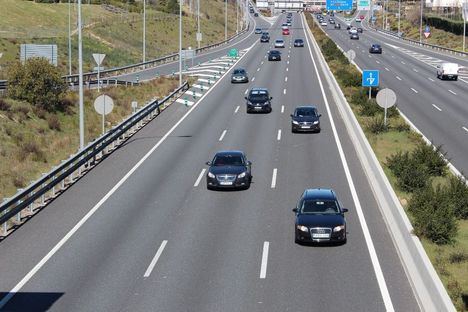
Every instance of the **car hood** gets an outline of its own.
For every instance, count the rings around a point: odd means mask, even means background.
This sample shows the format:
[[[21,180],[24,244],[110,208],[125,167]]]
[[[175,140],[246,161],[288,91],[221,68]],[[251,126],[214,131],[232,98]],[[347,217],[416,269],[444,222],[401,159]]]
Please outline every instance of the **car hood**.
[[[301,214],[296,216],[296,224],[303,225],[309,227],[327,227],[332,228],[339,225],[343,225],[345,222],[345,218],[341,215],[337,214],[337,215],[333,214],[325,215],[327,214],[321,215],[305,214]]]
[[[318,121],[319,119],[319,117],[315,116],[301,116],[303,117],[297,116],[293,116],[292,119],[299,122],[311,122]]]
[[[246,166],[213,166],[209,168],[209,172],[216,175],[223,174],[239,174],[247,170]]]

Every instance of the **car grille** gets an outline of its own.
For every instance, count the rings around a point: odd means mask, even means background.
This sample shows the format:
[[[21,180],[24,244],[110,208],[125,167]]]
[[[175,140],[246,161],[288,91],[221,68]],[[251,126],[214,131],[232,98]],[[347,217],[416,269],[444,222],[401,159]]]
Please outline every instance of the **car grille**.
[[[305,126],[310,126],[314,124],[311,122],[300,122],[300,125]]]
[[[311,228],[310,231],[311,234],[331,234],[332,230],[331,228],[320,228],[316,227],[318,228]]]
[[[234,182],[236,178],[236,175],[228,174],[223,174],[219,175],[216,175],[217,180],[220,182]]]

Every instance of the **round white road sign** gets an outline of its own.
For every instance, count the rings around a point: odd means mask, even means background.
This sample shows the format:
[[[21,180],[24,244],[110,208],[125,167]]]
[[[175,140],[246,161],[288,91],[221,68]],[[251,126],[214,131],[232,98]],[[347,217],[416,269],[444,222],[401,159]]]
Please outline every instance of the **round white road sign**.
[[[100,95],[95,99],[94,103],[94,107],[97,113],[101,114],[102,115],[106,115],[112,112],[114,105],[113,99],[107,95]]]
[[[377,93],[376,99],[377,103],[377,104],[383,108],[389,108],[393,106],[396,102],[396,95],[394,91],[390,89],[386,88],[381,90]]]

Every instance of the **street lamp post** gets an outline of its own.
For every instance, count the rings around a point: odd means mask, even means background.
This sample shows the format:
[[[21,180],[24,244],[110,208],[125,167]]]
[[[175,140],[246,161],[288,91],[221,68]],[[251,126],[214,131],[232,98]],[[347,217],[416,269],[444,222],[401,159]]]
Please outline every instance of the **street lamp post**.
[[[401,0],[399,0],[398,13],[398,35],[399,37],[401,33],[400,30],[401,14]]]
[[[179,86],[182,86],[182,2],[183,1],[179,0]]]
[[[68,49],[69,75],[73,74],[72,73],[71,53],[71,0],[69,0],[68,3]]]
[[[197,0],[197,35],[198,49],[202,48],[201,47],[201,38],[198,38],[198,37],[201,32],[200,31],[200,0]]]
[[[421,45],[422,41],[422,27],[423,11],[423,0],[419,0],[421,1],[420,6],[420,23],[419,38],[419,42]]]
[[[83,93],[83,68],[82,45],[82,31],[81,8],[81,0],[78,0],[78,56],[79,78],[79,124],[80,150],[84,149],[84,114]]]
[[[228,9],[227,1],[229,0],[225,0],[225,40],[227,40],[227,7]]]
[[[142,62],[144,63],[146,60],[146,0],[143,0],[143,49]]]
[[[239,30],[239,5],[238,0],[236,0],[236,34],[238,34]]]

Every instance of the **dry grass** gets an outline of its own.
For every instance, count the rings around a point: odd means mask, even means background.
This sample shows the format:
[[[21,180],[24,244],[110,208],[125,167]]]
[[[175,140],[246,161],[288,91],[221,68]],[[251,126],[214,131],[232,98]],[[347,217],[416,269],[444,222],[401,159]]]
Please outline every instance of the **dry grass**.
[[[9,197],[16,193],[17,188],[25,187],[31,181],[40,177],[41,173],[49,171],[52,166],[59,164],[61,160],[65,159],[77,151],[79,142],[78,131],[78,119],[75,108],[67,113],[50,114],[39,110],[35,110],[27,103],[4,99],[10,107],[9,111],[0,110],[0,198]],[[137,100],[140,106],[154,97],[162,98],[178,86],[177,80],[162,78],[134,87],[114,87],[102,90],[113,98],[115,106],[113,111],[106,119],[108,128],[117,124],[131,113],[131,101]],[[87,143],[101,134],[101,118],[94,110],[92,103],[97,96],[97,91],[85,91],[85,116],[86,128],[85,135]],[[77,103],[76,94],[70,93],[68,96],[71,102]],[[27,107],[28,112],[27,117],[22,117]],[[37,111],[40,116],[36,115]]]

